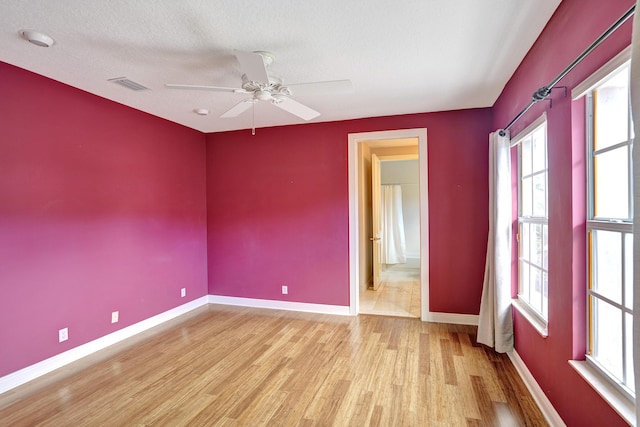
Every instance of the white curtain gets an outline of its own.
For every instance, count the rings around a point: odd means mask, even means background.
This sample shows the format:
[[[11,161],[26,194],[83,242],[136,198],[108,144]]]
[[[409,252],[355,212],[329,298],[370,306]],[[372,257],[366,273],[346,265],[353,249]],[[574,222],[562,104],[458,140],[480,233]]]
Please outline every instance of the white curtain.
[[[634,204],[633,227],[634,242],[633,249],[634,259],[633,263],[634,283],[633,308],[634,312],[633,321],[633,340],[636,404],[636,426],[640,421],[640,387],[640,225],[640,141],[634,141],[632,161],[633,169]],[[633,25],[632,53],[630,83],[632,114],[635,133],[636,137],[640,135],[640,6],[640,0],[637,0]]]
[[[511,269],[512,209],[510,141],[508,134],[503,137],[497,131],[489,135],[489,228],[485,272],[479,317],[477,341],[494,348],[497,352],[504,353],[513,349],[513,324],[511,306]]]
[[[381,249],[381,262],[385,264],[406,263],[406,247],[402,206],[402,191],[400,185],[381,185],[381,207],[380,211],[382,228]]]

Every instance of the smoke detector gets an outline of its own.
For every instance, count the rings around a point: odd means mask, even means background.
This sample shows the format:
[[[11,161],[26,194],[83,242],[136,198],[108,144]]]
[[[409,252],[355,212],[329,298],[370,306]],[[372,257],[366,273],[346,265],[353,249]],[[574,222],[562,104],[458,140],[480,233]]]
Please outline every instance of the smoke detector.
[[[21,37],[26,40],[35,45],[42,47],[51,47],[54,43],[54,39],[46,34],[42,33],[32,30],[21,30],[20,33]]]

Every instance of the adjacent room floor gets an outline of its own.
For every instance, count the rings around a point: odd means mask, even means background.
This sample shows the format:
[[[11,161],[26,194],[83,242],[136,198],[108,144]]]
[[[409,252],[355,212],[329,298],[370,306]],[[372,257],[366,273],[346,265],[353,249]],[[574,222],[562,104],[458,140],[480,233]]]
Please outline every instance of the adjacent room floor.
[[[381,275],[381,284],[377,290],[368,289],[360,291],[359,312],[365,314],[372,314],[405,317],[415,317],[419,318],[421,313],[420,302],[420,270],[416,268],[407,267],[403,264],[388,265]]]

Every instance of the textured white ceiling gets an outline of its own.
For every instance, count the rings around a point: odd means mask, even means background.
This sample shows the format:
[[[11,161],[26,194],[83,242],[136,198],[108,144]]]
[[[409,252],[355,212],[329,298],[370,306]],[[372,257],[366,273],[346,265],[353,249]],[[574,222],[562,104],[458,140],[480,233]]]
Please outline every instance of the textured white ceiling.
[[[174,83],[239,87],[241,74],[232,50],[268,50],[277,56],[271,70],[290,84],[350,78],[354,92],[337,95],[306,95],[295,99],[322,113],[313,122],[491,106],[557,7],[561,0],[335,0],[313,1],[287,0],[257,1],[227,0],[63,0],[3,0],[0,9],[0,60],[126,105],[204,132],[251,128],[253,114],[250,110],[235,118],[220,119],[220,115],[242,99],[243,94],[170,90],[163,84]],[[255,127],[303,123],[301,119],[262,101],[255,108]],[[24,29],[34,29],[50,35],[56,42],[52,48],[39,48],[22,39],[18,32]],[[152,90],[135,92],[107,81],[112,78],[124,76]],[[198,108],[210,109],[211,115],[201,117],[192,111]]]

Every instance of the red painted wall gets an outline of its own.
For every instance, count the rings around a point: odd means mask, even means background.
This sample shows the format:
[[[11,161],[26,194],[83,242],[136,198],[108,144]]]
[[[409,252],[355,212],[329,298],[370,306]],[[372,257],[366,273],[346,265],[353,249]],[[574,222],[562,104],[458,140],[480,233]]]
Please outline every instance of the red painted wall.
[[[428,151],[430,261],[430,311],[450,313],[478,314],[486,252],[488,187],[487,144],[491,121],[491,109],[470,110],[375,118],[348,121],[259,129],[253,137],[249,130],[212,134],[207,136],[207,170],[209,294],[217,295],[349,306],[348,225],[348,177],[347,150],[349,133],[427,127]],[[280,285],[289,285],[289,295],[281,295]]]
[[[569,95],[565,99],[561,89],[552,91],[553,107],[547,102],[537,104],[511,129],[514,136],[546,110],[548,120],[549,202],[549,335],[547,339],[541,337],[523,317],[515,313],[515,348],[568,426],[627,425],[566,362],[571,359],[583,359],[585,352],[585,214],[585,186],[584,103],[580,101],[572,102],[569,91],[628,45],[631,39],[631,22],[629,21],[558,84],[568,86]],[[629,0],[564,0],[543,32],[515,73],[494,106],[494,128],[502,128],[529,102],[534,91],[550,82],[590,44],[636,2]]]
[[[0,62],[0,300],[0,376],[7,374],[207,294],[206,269],[205,137],[200,133],[112,102]],[[69,341],[58,343],[58,328],[69,327]],[[120,323],[111,325],[111,311],[120,311]],[[180,298],[181,287],[187,287],[187,298]]]

